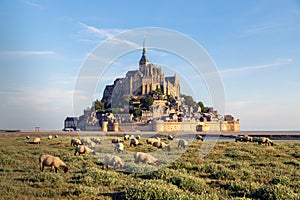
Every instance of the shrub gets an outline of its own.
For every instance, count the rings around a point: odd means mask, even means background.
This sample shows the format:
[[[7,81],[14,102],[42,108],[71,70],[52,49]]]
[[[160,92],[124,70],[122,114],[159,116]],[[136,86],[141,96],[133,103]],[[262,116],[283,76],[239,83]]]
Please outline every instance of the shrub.
[[[285,200],[296,199],[300,199],[300,195],[295,193],[294,192],[292,189],[286,186],[279,184],[275,184],[277,185],[271,185],[264,187],[258,189],[253,192],[249,197],[261,199],[276,200]]]
[[[174,176],[168,179],[167,178],[167,182],[169,182],[175,185],[184,190],[188,190],[195,193],[205,193],[206,191],[206,184],[202,179],[198,178],[188,175],[182,175],[178,176]]]

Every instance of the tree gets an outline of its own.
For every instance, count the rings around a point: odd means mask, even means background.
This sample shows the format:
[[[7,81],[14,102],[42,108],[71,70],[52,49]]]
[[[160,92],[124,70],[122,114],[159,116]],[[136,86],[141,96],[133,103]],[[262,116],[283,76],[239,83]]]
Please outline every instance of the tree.
[[[200,101],[197,103],[200,108],[201,108],[201,112],[203,113],[207,113],[208,112],[208,108],[204,106],[203,102]]]
[[[104,104],[104,102],[100,101],[98,99],[94,102],[94,106],[96,111],[101,111],[99,112],[104,111],[105,111]]]

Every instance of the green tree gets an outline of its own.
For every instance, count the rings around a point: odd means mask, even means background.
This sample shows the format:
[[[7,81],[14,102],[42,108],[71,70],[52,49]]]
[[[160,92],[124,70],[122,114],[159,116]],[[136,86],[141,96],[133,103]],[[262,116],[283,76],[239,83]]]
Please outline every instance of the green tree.
[[[94,103],[95,110],[98,111],[105,111],[104,104],[104,102],[100,101],[97,99]]]
[[[208,108],[205,106],[204,106],[203,102],[200,101],[197,103],[200,108],[201,108],[201,112],[206,113],[208,112]]]

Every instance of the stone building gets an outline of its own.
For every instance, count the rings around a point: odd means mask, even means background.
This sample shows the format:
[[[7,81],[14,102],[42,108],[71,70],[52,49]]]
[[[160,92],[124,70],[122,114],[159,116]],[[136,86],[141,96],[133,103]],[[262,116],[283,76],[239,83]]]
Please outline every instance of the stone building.
[[[165,77],[161,67],[158,66],[149,62],[146,53],[145,41],[142,52],[142,56],[139,62],[139,66],[138,70],[128,71],[124,78],[119,78],[115,79],[113,85],[107,85],[104,91],[102,100],[110,105],[114,101],[119,102],[120,99],[125,96],[140,96],[148,94],[153,91],[158,90],[162,92],[162,95],[172,95],[175,99],[179,99],[180,95],[180,84],[178,76],[176,75],[169,77]]]

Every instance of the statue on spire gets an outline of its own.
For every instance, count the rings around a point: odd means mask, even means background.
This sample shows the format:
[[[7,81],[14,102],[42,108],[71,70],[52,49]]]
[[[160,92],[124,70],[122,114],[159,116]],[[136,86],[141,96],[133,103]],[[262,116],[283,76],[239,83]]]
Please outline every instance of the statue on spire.
[[[139,62],[140,65],[147,65],[149,62],[146,55],[146,44],[145,39],[144,37],[143,44],[143,51],[142,56]]]

